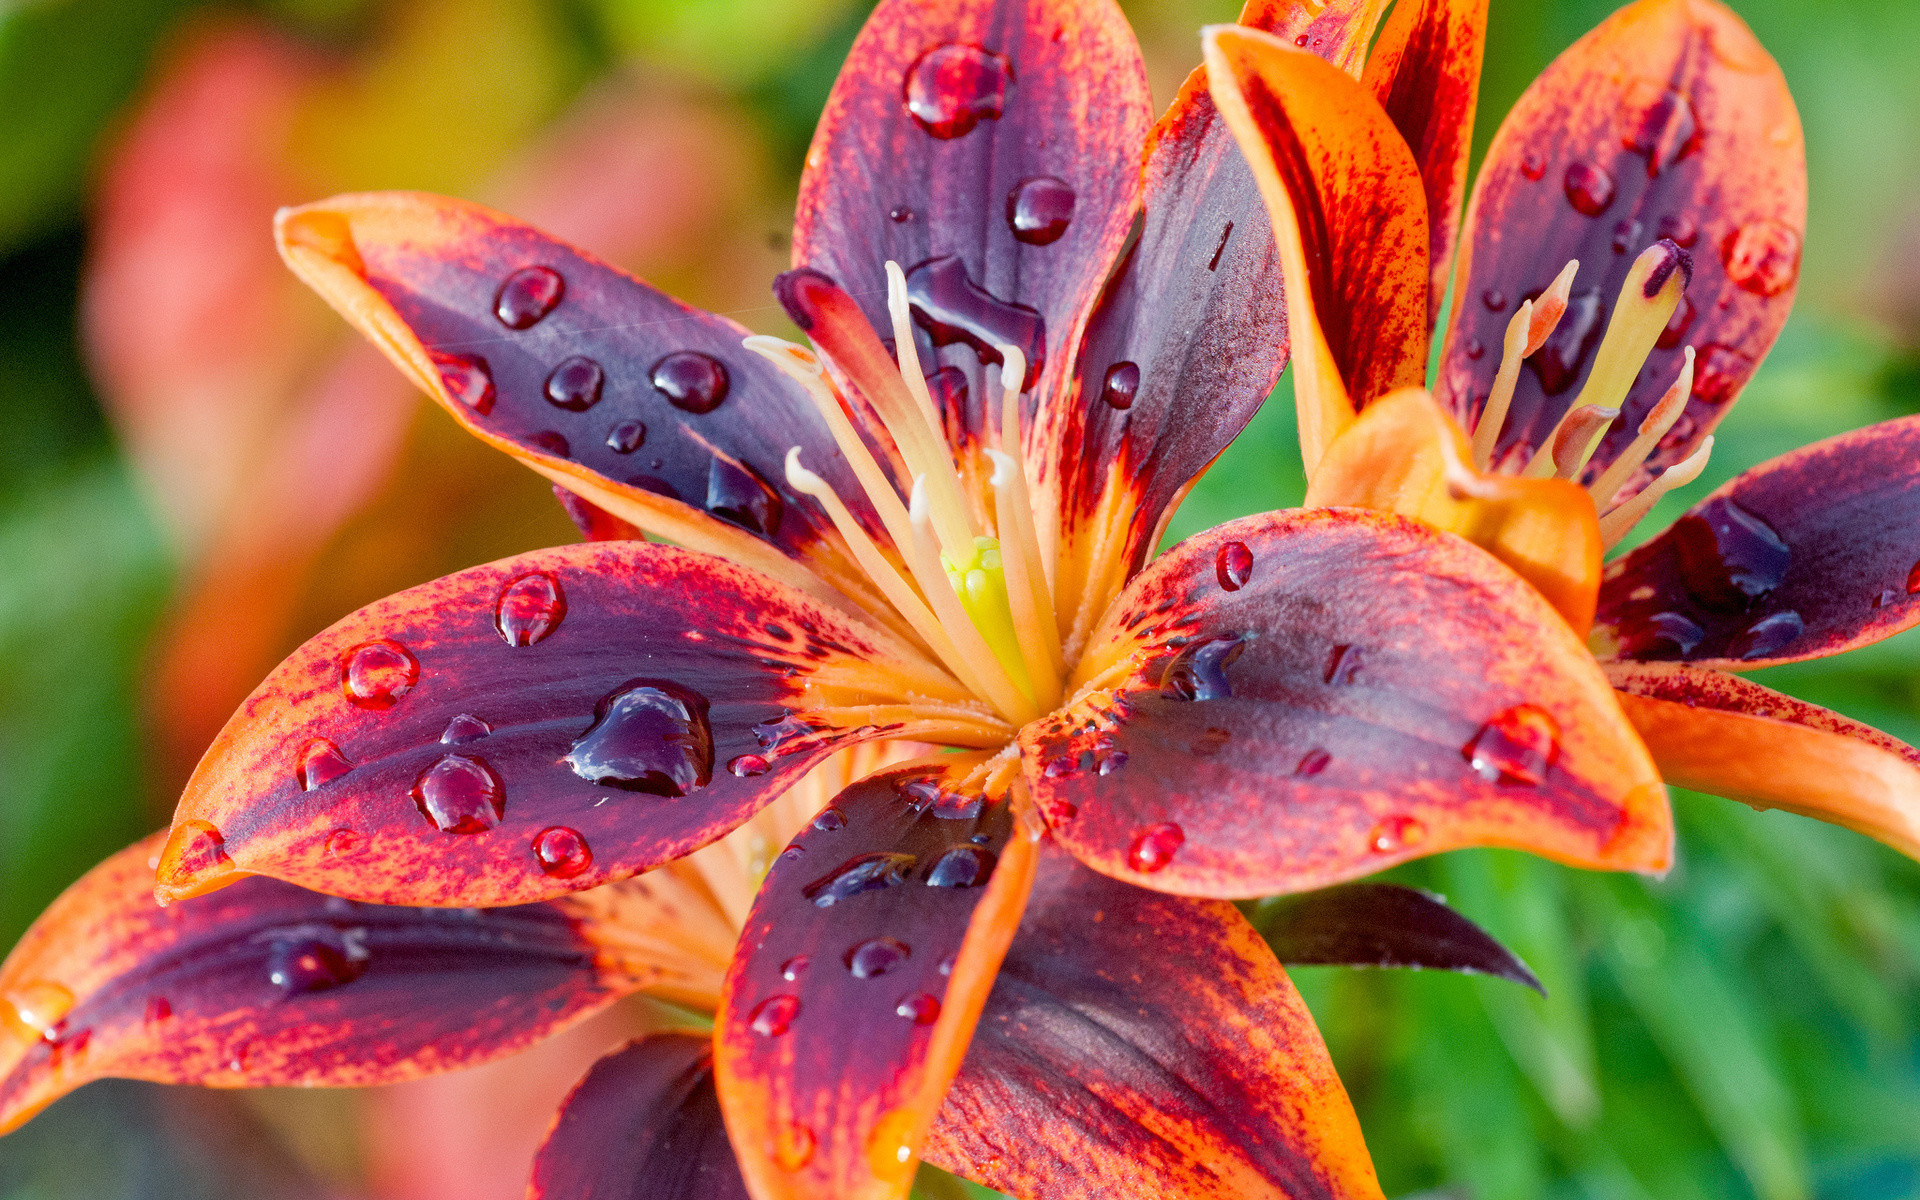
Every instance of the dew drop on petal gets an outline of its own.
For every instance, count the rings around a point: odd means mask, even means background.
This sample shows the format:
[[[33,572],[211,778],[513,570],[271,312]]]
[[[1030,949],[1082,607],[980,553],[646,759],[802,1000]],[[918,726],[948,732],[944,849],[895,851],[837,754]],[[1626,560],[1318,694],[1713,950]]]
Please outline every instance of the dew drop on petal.
[[[937,1020],[941,1010],[940,1000],[930,994],[922,992],[902,997],[896,1004],[895,1011],[897,1016],[910,1020],[917,1025],[929,1025]]]
[[[1558,722],[1542,708],[1529,704],[1520,704],[1501,711],[1479,729],[1461,751],[1474,771],[1485,781],[1530,786],[1539,786],[1558,757],[1560,732]]]
[[[1110,407],[1117,410],[1125,410],[1131,407],[1137,394],[1140,381],[1140,370],[1134,362],[1122,361],[1110,367],[1104,378],[1101,394],[1102,400]]]
[[[342,660],[342,685],[347,699],[358,707],[375,710],[388,709],[413,689],[419,678],[419,664],[411,653],[398,642],[390,639],[381,639],[360,644],[347,651]]]
[[[1308,777],[1320,774],[1331,762],[1331,755],[1325,749],[1315,748],[1307,752],[1297,764],[1294,773],[1299,776]]]
[[[631,454],[644,444],[647,430],[643,422],[636,420],[628,420],[615,425],[609,432],[606,439],[606,445],[617,453],[624,454]]]
[[[1169,865],[1184,842],[1184,830],[1177,824],[1168,822],[1151,825],[1136,832],[1128,849],[1128,865],[1137,872],[1148,873],[1157,872]]]
[[[1920,561],[1916,561],[1907,578],[1905,587],[1909,595],[1920,594]]]
[[[451,397],[478,415],[487,415],[495,403],[496,393],[490,370],[485,360],[477,356],[453,355],[434,355],[433,360],[444,387]]]
[[[314,738],[307,742],[301,753],[296,773],[297,783],[303,791],[312,791],[348,773],[353,765],[328,738]]]
[[[170,1002],[165,996],[155,995],[148,998],[143,1015],[143,1023],[149,1027],[159,1026],[172,1018],[173,1010]]]
[[[996,864],[996,857],[991,851],[979,846],[968,845],[951,847],[937,859],[926,877],[926,884],[931,887],[954,888],[973,888],[986,883]]]
[[[1798,232],[1777,221],[1765,219],[1745,224],[1727,237],[1722,246],[1722,257],[1729,279],[1744,290],[1763,297],[1777,296],[1792,287],[1797,280],[1801,257],[1801,238]]]
[[[1657,349],[1671,350],[1681,345],[1696,315],[1696,310],[1690,299],[1683,295],[1666,325],[1658,336],[1656,342]]]
[[[440,738],[442,744],[467,744],[491,734],[492,729],[488,722],[475,715],[468,713],[462,713],[451,718]]]
[[[419,777],[412,791],[414,801],[421,814],[438,830],[453,834],[471,834],[485,831],[497,825],[504,815],[505,795],[501,781],[485,761],[475,756],[448,754],[440,758]]]
[[[800,1011],[800,1002],[797,996],[781,994],[766,998],[756,1005],[749,1015],[749,1028],[758,1035],[769,1037],[776,1037],[785,1034]]]
[[[904,103],[917,124],[931,136],[944,140],[960,137],[972,131],[981,120],[998,119],[1002,114],[1008,89],[1015,79],[1011,62],[1004,56],[976,46],[955,43],[938,46],[921,55],[908,70],[904,82]]]
[[[1060,179],[1048,175],[1023,180],[1009,193],[1007,203],[1007,220],[1015,238],[1022,243],[1033,245],[1048,245],[1058,240],[1068,228],[1073,214],[1076,196],[1071,187]]]
[[[1032,388],[1039,378],[1046,354],[1045,320],[1035,308],[1000,298],[974,281],[963,258],[949,253],[918,264],[905,274],[909,300],[915,321],[929,333],[936,347],[964,343],[972,347],[983,362],[1000,363],[999,345],[1013,345],[1026,355],[1028,368],[1021,388]]]
[[[1567,308],[1539,351],[1527,361],[1538,377],[1543,391],[1552,396],[1565,392],[1576,382],[1585,363],[1600,341],[1605,310],[1602,298],[1597,288],[1570,295]]]
[[[367,969],[369,957],[363,948],[330,927],[317,927],[312,929],[298,929],[270,941],[268,953],[268,981],[286,997],[332,990],[359,979]]]
[[[900,1181],[903,1191],[907,1167],[912,1162],[913,1154],[910,1139],[915,1123],[912,1113],[908,1109],[901,1108],[890,1111],[879,1119],[868,1138],[867,1147],[868,1166],[875,1176],[884,1181]]]
[[[788,1172],[799,1172],[813,1159],[816,1146],[816,1138],[810,1127],[797,1123],[781,1125],[775,1136],[773,1157],[779,1167]]]
[[[545,639],[558,629],[567,611],[566,599],[557,579],[545,572],[535,572],[515,578],[501,590],[496,604],[495,617],[496,629],[510,646],[521,647],[531,646]]]
[[[1623,656],[1638,661],[1683,659],[1705,639],[1705,630],[1682,612],[1662,611],[1623,624],[1620,630]]]
[[[1724,405],[1735,398],[1744,382],[1752,374],[1754,363],[1753,357],[1733,347],[1720,344],[1709,344],[1698,348],[1692,398],[1713,406]]]
[[[544,430],[527,435],[524,440],[533,447],[561,459],[571,459],[571,447],[565,436],[554,430]]]
[[[325,842],[325,849],[328,854],[335,857],[350,857],[357,854],[364,848],[365,840],[357,831],[342,827],[330,831]]]
[[[1233,694],[1226,672],[1244,650],[1247,641],[1239,635],[1217,635],[1192,642],[1181,648],[1166,665],[1161,676],[1161,695],[1169,699],[1185,701],[1204,701],[1228,698]]]
[[[690,413],[701,414],[712,411],[726,398],[730,381],[726,366],[712,356],[695,351],[680,351],[668,355],[656,362],[649,373],[652,386],[659,391],[677,408]]]
[[[1417,846],[1425,841],[1427,833],[1424,823],[1409,815],[1395,815],[1387,818],[1377,824],[1369,834],[1368,846],[1377,853],[1391,853]]]
[[[896,206],[889,211],[889,219],[896,224],[903,224],[912,220],[915,215],[913,208],[905,206]]]
[[[1357,681],[1364,666],[1365,654],[1361,647],[1349,644],[1336,644],[1330,649],[1323,671],[1323,682],[1337,687],[1351,685]]]
[[[178,824],[171,833],[161,855],[161,868],[166,874],[193,879],[218,877],[232,871],[232,862],[225,848],[224,837],[218,828],[205,820],[189,819]]]
[[[912,952],[906,943],[891,937],[881,937],[860,942],[846,952],[845,965],[856,979],[874,978],[888,973],[907,961]]]
[[[1523,156],[1520,166],[1521,174],[1530,181],[1538,181],[1545,176],[1547,168],[1547,162],[1544,156],[1537,152],[1531,151]]]
[[[514,272],[502,284],[495,298],[494,312],[498,320],[510,329],[524,330],[537,323],[555,308],[564,295],[564,279],[557,271],[545,266],[530,266]]]
[[[1577,211],[1588,217],[1596,217],[1606,210],[1613,201],[1616,190],[1615,180],[1606,170],[1585,161],[1576,161],[1568,165],[1563,180],[1563,187],[1568,200]]]
[[[604,786],[668,797],[684,796],[710,781],[715,756],[706,700],[687,689],[659,681],[637,681],[608,695],[598,705],[593,725],[574,742],[564,760],[579,777]]]
[[[802,954],[792,957],[781,964],[780,971],[781,977],[788,982],[797,981],[810,965],[810,956]]]
[[[1627,148],[1647,158],[1647,175],[1653,177],[1694,150],[1698,144],[1698,124],[1693,106],[1685,96],[1673,89],[1643,83],[1630,91],[1623,126],[1631,131],[1624,139]]]
[[[1507,305],[1507,298],[1504,292],[1497,289],[1490,289],[1482,293],[1482,302],[1489,311],[1497,313],[1503,311]]]
[[[744,754],[731,759],[727,765],[729,772],[738,777],[747,778],[756,777],[764,774],[770,769],[770,765],[764,757],[753,754]]]
[[[606,375],[600,364],[587,357],[575,356],[566,359],[553,369],[545,382],[544,394],[550,404],[569,411],[580,412],[591,408],[601,400]]]
[[[1791,549],[1766,521],[1726,496],[1714,496],[1674,523],[1670,534],[1679,562],[1681,579],[1687,591],[1708,608],[1735,611],[1774,590],[1782,583],[1792,558]]]
[[[917,862],[915,854],[882,851],[862,854],[844,861],[827,873],[804,887],[801,894],[818,907],[825,908],[861,893],[893,887],[904,883]]]
[[[591,866],[593,859],[591,849],[585,839],[577,830],[564,826],[553,826],[542,830],[533,838],[532,851],[543,872],[554,878],[573,878],[583,873]]]
[[[1222,546],[1216,556],[1216,576],[1221,589],[1228,591],[1238,591],[1249,582],[1253,567],[1253,556],[1245,543],[1234,541]]]
[[[1755,621],[1733,639],[1728,648],[1727,657],[1747,660],[1775,656],[1804,633],[1804,622],[1798,611],[1784,610]]]
[[[811,824],[815,830],[826,832],[836,831],[845,827],[846,820],[843,812],[835,807],[828,807],[815,817]]]
[[[74,1005],[75,997],[66,986],[46,981],[34,981],[0,994],[0,1024],[12,1027],[20,1036],[49,1038]]]
[[[1657,238],[1668,240],[1683,248],[1689,248],[1696,243],[1699,233],[1697,222],[1687,213],[1677,213],[1663,216],[1657,225]]]
[[[752,469],[716,456],[710,463],[705,506],[714,516],[754,533],[769,537],[778,530],[784,506],[779,493]]]

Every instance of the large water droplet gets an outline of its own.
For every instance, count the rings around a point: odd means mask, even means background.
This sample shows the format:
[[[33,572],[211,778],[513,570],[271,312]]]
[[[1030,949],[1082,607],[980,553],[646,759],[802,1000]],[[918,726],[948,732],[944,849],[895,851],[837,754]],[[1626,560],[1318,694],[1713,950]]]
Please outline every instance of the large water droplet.
[[[1673,89],[1643,83],[1631,91],[1623,124],[1632,131],[1624,140],[1628,148],[1647,158],[1647,174],[1652,177],[1694,150],[1698,143],[1698,124],[1693,107],[1686,97]]]
[[[981,846],[955,846],[942,854],[927,875],[926,884],[933,887],[956,888],[973,888],[986,883],[996,863],[996,856]]]
[[[271,941],[268,952],[268,981],[286,997],[331,990],[360,978],[367,971],[369,956],[359,939],[346,936],[330,927],[314,926],[286,931]]]
[[[468,713],[463,713],[451,718],[439,740],[444,744],[466,744],[487,736],[493,731],[487,722],[475,715]]]
[[[1112,365],[1105,375],[1100,398],[1110,407],[1117,410],[1125,410],[1130,408],[1137,394],[1140,382],[1140,370],[1134,362],[1122,361]]]
[[[342,685],[346,697],[358,707],[375,710],[388,709],[413,689],[419,678],[418,661],[398,642],[388,638],[360,644],[349,650],[342,658]]]
[[[496,392],[490,370],[485,360],[477,356],[453,355],[434,355],[433,360],[446,390],[455,400],[481,416],[489,413],[496,400]]]
[[[532,851],[542,870],[547,875],[558,878],[573,878],[583,873],[591,866],[593,858],[590,846],[577,830],[564,826],[552,826],[540,831],[532,841]]]
[[[1709,344],[1698,348],[1692,398],[1713,406],[1723,405],[1734,399],[1746,379],[1751,375],[1754,365],[1753,357],[1733,347],[1719,344]]]
[[[495,623],[497,629],[509,645],[519,647],[530,646],[545,639],[559,627],[567,611],[567,602],[557,579],[545,572],[534,572],[513,580],[501,590],[496,604]]]
[[[887,888],[904,883],[917,861],[915,855],[899,852],[869,852],[846,860],[830,872],[803,888],[803,896],[817,906],[824,908],[864,892]]]
[[[480,833],[497,825],[504,814],[505,796],[502,784],[489,765],[482,759],[470,755],[449,754],[440,758],[419,777],[411,793],[422,815],[440,831],[456,834]]]
[[[1595,217],[1604,212],[1614,199],[1616,187],[1614,178],[1602,168],[1583,161],[1575,161],[1567,167],[1563,181],[1564,191],[1569,201],[1576,210],[1586,216]]]
[[[594,360],[581,356],[574,356],[566,359],[553,369],[545,382],[544,393],[550,403],[563,409],[578,412],[592,408],[601,398],[605,380],[604,369]]]
[[[1906,590],[1909,595],[1920,594],[1920,561],[1917,561],[1911,569],[1906,581]]]
[[[751,778],[763,775],[770,769],[770,764],[766,758],[753,754],[744,754],[731,759],[727,765],[729,772],[737,777]]]
[[[802,954],[792,957],[781,964],[780,971],[781,977],[788,982],[797,981],[806,971],[810,965],[810,956]]]
[[[303,791],[311,791],[348,773],[352,768],[352,763],[343,755],[332,741],[324,738],[314,738],[303,747],[296,773],[296,781]]]
[[[654,364],[650,373],[650,381],[674,406],[686,412],[698,414],[710,412],[724,400],[728,392],[730,381],[726,366],[710,355],[694,351],[681,351],[667,355]]]
[[[816,1138],[810,1127],[797,1123],[781,1125],[775,1135],[774,1148],[775,1163],[785,1171],[796,1172],[802,1169],[812,1160],[816,1147]]]
[[[888,973],[908,960],[912,951],[906,943],[892,937],[881,937],[864,941],[854,946],[845,955],[846,966],[855,978],[864,979],[877,977]]]
[[[1705,638],[1705,632],[1698,624],[1684,614],[1676,611],[1662,611],[1624,624],[1621,630],[1623,654],[1633,660],[1648,660],[1685,658]]]
[[[615,425],[609,432],[606,439],[606,445],[617,453],[624,454],[633,453],[644,444],[647,431],[645,424],[637,420],[628,420]]]
[[[496,296],[494,309],[497,319],[511,329],[523,330],[532,326],[552,311],[564,296],[564,280],[558,272],[546,266],[530,266],[514,272],[502,284]]]
[[[828,807],[815,817],[811,824],[814,829],[823,832],[830,832],[839,830],[845,827],[847,823],[843,812],[835,807]]]
[[[1243,542],[1233,541],[1222,546],[1216,554],[1216,577],[1221,588],[1226,591],[1238,591],[1249,582],[1253,567],[1253,555]]]
[[[1045,356],[1045,323],[1040,313],[1031,307],[1004,301],[972,282],[963,259],[948,254],[916,265],[906,276],[908,295],[917,322],[927,329],[937,347],[963,342],[971,346],[983,361],[1000,363],[999,344],[1011,345],[1021,350],[1028,360],[1023,390],[1032,387],[1039,375]]]
[[[1461,752],[1476,773],[1489,782],[1538,786],[1558,757],[1559,746],[1559,725],[1552,715],[1535,705],[1521,704],[1503,710],[1482,726]]]
[[[777,491],[751,469],[724,458],[716,457],[710,463],[706,500],[706,509],[715,516],[760,535],[767,536],[777,531],[783,511],[783,503]]]
[[[765,998],[750,1011],[748,1023],[753,1032],[762,1036],[775,1037],[785,1034],[800,1011],[800,1002],[797,996],[782,994]]]
[[[1245,649],[1246,641],[1239,635],[1218,635],[1194,641],[1181,648],[1164,669],[1161,679],[1161,694],[1170,699],[1185,701],[1202,701],[1229,698],[1232,694],[1226,671]]]
[[[1184,830],[1177,824],[1168,822],[1151,825],[1136,832],[1128,849],[1127,864],[1135,871],[1149,873],[1160,871],[1171,863],[1176,853],[1184,843]]]
[[[1007,202],[1007,220],[1016,239],[1030,245],[1047,245],[1059,239],[1069,226],[1075,203],[1075,192],[1063,181],[1049,175],[1022,180],[1009,194]]]
[[[59,984],[45,981],[34,981],[0,994],[0,1018],[6,1018],[5,1024],[13,1026],[24,1036],[50,1038],[75,1003],[75,997],[69,989]]]
[[[1757,620],[1733,639],[1728,648],[1728,657],[1748,660],[1775,656],[1804,633],[1804,622],[1799,613],[1792,610],[1785,610]]]
[[[927,51],[911,66],[904,80],[904,103],[919,127],[938,139],[953,139],[971,132],[981,120],[1001,117],[1008,88],[1015,81],[1012,63],[1004,56],[973,45],[946,44]]]
[[[576,740],[564,760],[579,777],[606,786],[667,797],[683,796],[710,781],[715,753],[705,699],[686,689],[660,681],[635,681],[601,700],[592,726]]]
[[[1674,524],[1671,533],[1684,585],[1693,596],[1708,607],[1723,610],[1737,610],[1780,586],[1791,560],[1790,548],[1766,522],[1723,495],[1710,498]]]
[[[897,1002],[895,1010],[897,1016],[910,1020],[917,1025],[930,1025],[938,1019],[941,1009],[940,1001],[931,994],[922,992],[904,996]]]
[[[1527,360],[1539,379],[1543,391],[1551,395],[1563,393],[1576,382],[1587,359],[1599,342],[1602,333],[1603,301],[1597,288],[1571,295],[1565,312],[1538,352]]]
[[[1729,279],[1743,289],[1764,297],[1776,296],[1786,291],[1796,282],[1801,258],[1801,236],[1794,230],[1774,220],[1759,220],[1743,225],[1722,243],[1723,260]]]

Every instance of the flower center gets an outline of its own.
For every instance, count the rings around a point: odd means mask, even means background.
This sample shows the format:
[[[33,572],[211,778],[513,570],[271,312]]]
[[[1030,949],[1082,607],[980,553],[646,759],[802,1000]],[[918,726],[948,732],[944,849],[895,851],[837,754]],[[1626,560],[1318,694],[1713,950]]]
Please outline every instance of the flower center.
[[[756,335],[744,341],[808,391],[882,527],[877,538],[856,519],[843,498],[803,462],[799,446],[787,453],[788,485],[819,502],[878,591],[929,651],[971,691],[1017,725],[1058,706],[1066,673],[1053,596],[1053,561],[1039,540],[1021,448],[1019,397],[1026,373],[1025,355],[1015,346],[999,345],[1000,370],[986,372],[989,387],[997,380],[998,404],[988,406],[992,445],[983,449],[984,463],[952,445],[921,368],[903,273],[891,260],[886,268],[896,358],[889,356],[857,309],[824,304],[809,331],[875,411],[897,455],[891,475],[859,432],[814,350],[780,339]],[[904,497],[893,480],[909,481]]]
[[[1472,437],[1473,465],[1480,470],[1540,478],[1579,479],[1616,419],[1636,377],[1679,304],[1691,276],[1691,256],[1665,238],[1641,253],[1628,273],[1584,387],[1545,442],[1529,455],[1512,455],[1497,465],[1492,459],[1513,398],[1522,361],[1541,349],[1565,312],[1579,261],[1569,261],[1545,292],[1521,305],[1507,327],[1500,366]],[[1694,371],[1694,349],[1688,346],[1676,381],[1640,422],[1633,442],[1586,487],[1599,518],[1603,542],[1610,549],[1669,491],[1694,481],[1706,465],[1714,441],[1709,435],[1687,459],[1666,469],[1634,495],[1623,498],[1621,492],[1684,411],[1690,396]]]

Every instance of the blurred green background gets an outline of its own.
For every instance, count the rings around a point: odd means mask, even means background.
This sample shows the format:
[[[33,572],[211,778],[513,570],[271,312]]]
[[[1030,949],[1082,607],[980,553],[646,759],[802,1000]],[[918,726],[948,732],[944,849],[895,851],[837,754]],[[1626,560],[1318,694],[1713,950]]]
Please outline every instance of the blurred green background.
[[[416,187],[566,207],[541,187],[616,143],[609,186],[630,172],[652,207],[571,212],[627,248],[608,253],[684,297],[772,333],[784,329],[765,284],[782,265],[798,165],[835,70],[868,6],[863,0],[294,0],[214,7],[182,0],[0,0],[0,811],[0,949],[81,871],[162,822],[208,720],[276,657],[357,604],[454,569],[572,536],[542,485],[475,452],[438,413],[402,400],[403,418],[365,434],[364,484],[337,502],[335,518],[282,537],[230,514],[332,476],[262,465],[317,411],[326,380],[354,378],[339,329],[279,289],[264,219],[273,206],[351,187]],[[1526,958],[1551,996],[1465,977],[1315,969],[1296,972],[1359,1110],[1388,1195],[1489,1200],[1920,1199],[1920,868],[1876,844],[1813,822],[1680,793],[1680,865],[1663,881],[1583,874],[1509,852],[1460,852],[1395,873],[1445,894]],[[1781,342],[1724,426],[1707,477],[1643,525],[1653,531],[1729,475],[1797,445],[1920,408],[1920,8],[1910,0],[1739,0],[1734,6],[1782,63],[1806,124],[1812,202],[1799,302]],[[109,1084],[78,1095],[0,1146],[0,1196],[425,1195],[368,1170],[350,1137],[316,1132],[339,1112],[313,1103],[282,1114],[192,1108]],[[1774,669],[1761,680],[1920,742],[1920,636],[1910,633],[1835,662]],[[1278,395],[1186,503],[1174,535],[1300,499],[1302,490],[1286,379]],[[1477,145],[1539,69],[1611,9],[1592,0],[1494,0]],[[1198,58],[1197,28],[1235,15],[1228,0],[1127,2],[1162,103]],[[177,299],[203,285],[231,304],[283,305],[300,333],[243,372],[212,330],[181,319]],[[235,131],[202,163],[192,151],[195,73],[222,71],[268,125]],[[205,658],[206,612],[262,613],[249,653]],[[248,414],[245,438],[178,417],[237,396]],[[246,198],[184,238],[168,222],[221,206],[227,185]],[[209,262],[225,237],[256,259]],[[170,480],[221,477],[189,500]],[[198,358],[167,342],[207,335]],[[219,65],[223,37],[250,45]]]

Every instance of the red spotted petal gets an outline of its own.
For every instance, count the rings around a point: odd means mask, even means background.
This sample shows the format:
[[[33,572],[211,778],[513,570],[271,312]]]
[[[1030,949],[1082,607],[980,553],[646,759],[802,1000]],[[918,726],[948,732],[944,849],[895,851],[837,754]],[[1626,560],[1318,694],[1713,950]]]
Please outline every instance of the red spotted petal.
[[[1269,394],[1288,356],[1287,319],[1271,225],[1252,175],[1212,102],[1203,66],[1192,73],[1149,137],[1144,164],[1145,190],[1140,234],[1092,313],[1077,355],[1076,384],[1040,415],[1039,437],[1061,493],[1063,586],[1091,621],[1153,550],[1161,527],[1188,487],[1240,431]],[[1368,0],[1340,0],[1324,7],[1252,1],[1240,15],[1241,24],[1270,31],[1356,72],[1378,11]]]
[[[808,575],[784,556],[799,556],[854,595],[862,594],[857,575],[824,514],[785,491],[784,457],[795,444],[850,504],[865,502],[823,422],[801,389],[740,343],[749,331],[727,319],[690,308],[620,271],[528,226],[471,203],[416,193],[350,194],[280,213],[276,229],[287,264],[469,429],[603,510],[680,544],[721,553],[805,587]]]
[[[1691,399],[1647,464],[1654,471],[1685,459],[1719,421],[1786,321],[1797,279],[1806,208],[1804,148],[1799,118],[1779,69],[1740,19],[1713,0],[1642,0],[1624,8],[1557,59],[1514,107],[1489,150],[1470,205],[1452,323],[1438,381],[1443,399],[1470,430],[1491,385],[1508,323],[1520,302],[1544,289],[1572,258],[1581,263],[1567,311],[1550,339],[1521,372],[1495,461],[1523,444],[1539,448],[1577,395],[1633,259],[1656,240],[1667,237],[1692,254],[1692,277],[1679,309],[1637,378],[1619,420],[1592,459],[1588,477],[1597,476],[1637,434],[1639,424],[1681,371],[1683,346],[1698,352]],[[1645,469],[1626,485],[1633,490],[1650,475]]]
[[[1761,809],[1778,808],[1838,824],[1876,838],[1920,859],[1920,751],[1864,724],[1723,672],[1689,665],[1617,663],[1606,668],[1628,716],[1642,733],[1665,778],[1677,785],[1742,801]]]
[[[1920,622],[1920,417],[1903,417],[1819,442],[1753,468],[1725,484],[1653,540],[1609,565],[1603,578],[1594,643],[1611,657],[1640,661],[1685,659],[1742,671],[1778,662],[1828,656],[1880,640]]]
[[[1268,946],[1232,905],[1155,894],[1105,878],[1044,847],[1032,902],[1005,960],[965,1061],[928,1140],[927,1160],[1010,1195],[1068,1200],[1328,1200],[1382,1195],[1354,1114],[1310,1015]]]
[[[945,349],[921,360],[929,374],[944,363],[962,371],[975,402],[954,412],[954,424],[977,431],[983,356],[998,362],[996,343],[1021,347],[1043,394],[1059,386],[1082,317],[1128,232],[1140,193],[1138,152],[1152,119],[1146,76],[1132,32],[1113,0],[959,0],[953,3],[884,0],[862,30],[828,100],[800,182],[793,263],[823,271],[858,299],[876,329],[891,338],[884,262],[893,260],[906,270],[919,328]]]
[[[571,899],[508,908],[460,911],[357,904],[260,877],[162,910],[152,898],[153,862],[163,839],[157,834],[107,860],[56,900],[0,967],[0,1131],[15,1126],[61,1095],[93,1079],[112,1076],[217,1086],[381,1084],[488,1061],[515,1052],[638,988],[663,981],[662,970],[618,952],[619,928],[604,919],[645,900],[635,894],[625,908]]]
[[[1590,655],[1539,593],[1484,552],[1412,520],[1360,510],[1312,509],[1244,518],[1188,540],[1151,565],[1118,600],[1078,671],[1091,689],[1072,705],[1020,733],[1028,784],[1063,847],[1097,870],[1162,891],[1230,897],[1305,890],[1368,874],[1408,858],[1467,845],[1508,845],[1591,868],[1662,870],[1670,859],[1671,819],[1658,775]]]
[[[990,802],[936,765],[885,772],[849,787],[776,861],[750,914],[728,978],[715,1033],[716,1071],[722,1104],[743,1171],[760,1199],[905,1197],[925,1132],[962,1057],[1027,897],[1033,874],[1034,844],[1016,825],[1006,801]]]
[[[1259,907],[1256,924],[1283,963],[1294,965],[1336,965],[1435,969],[1494,975],[1545,992],[1537,977],[1513,953],[1473,922],[1447,906],[1442,899],[1424,891],[1390,884],[1355,883],[1273,900]]]
[[[712,1072],[712,1042],[708,1037],[669,1033],[636,1040],[600,1060],[568,1097],[536,1159],[527,1200],[748,1200],[748,1194],[723,1124]]]
[[[223,730],[186,789],[159,872],[162,897],[192,895],[240,872],[265,874],[338,895],[385,903],[504,904],[549,897],[644,871],[716,839],[779,794],[815,762],[851,738],[914,731],[886,712],[849,712],[845,705],[889,704],[912,688],[913,667],[886,635],[824,610],[780,583],[708,556],[643,542],[619,541],[553,548],[462,572],[375,603],[319,634],[272,673]]]

